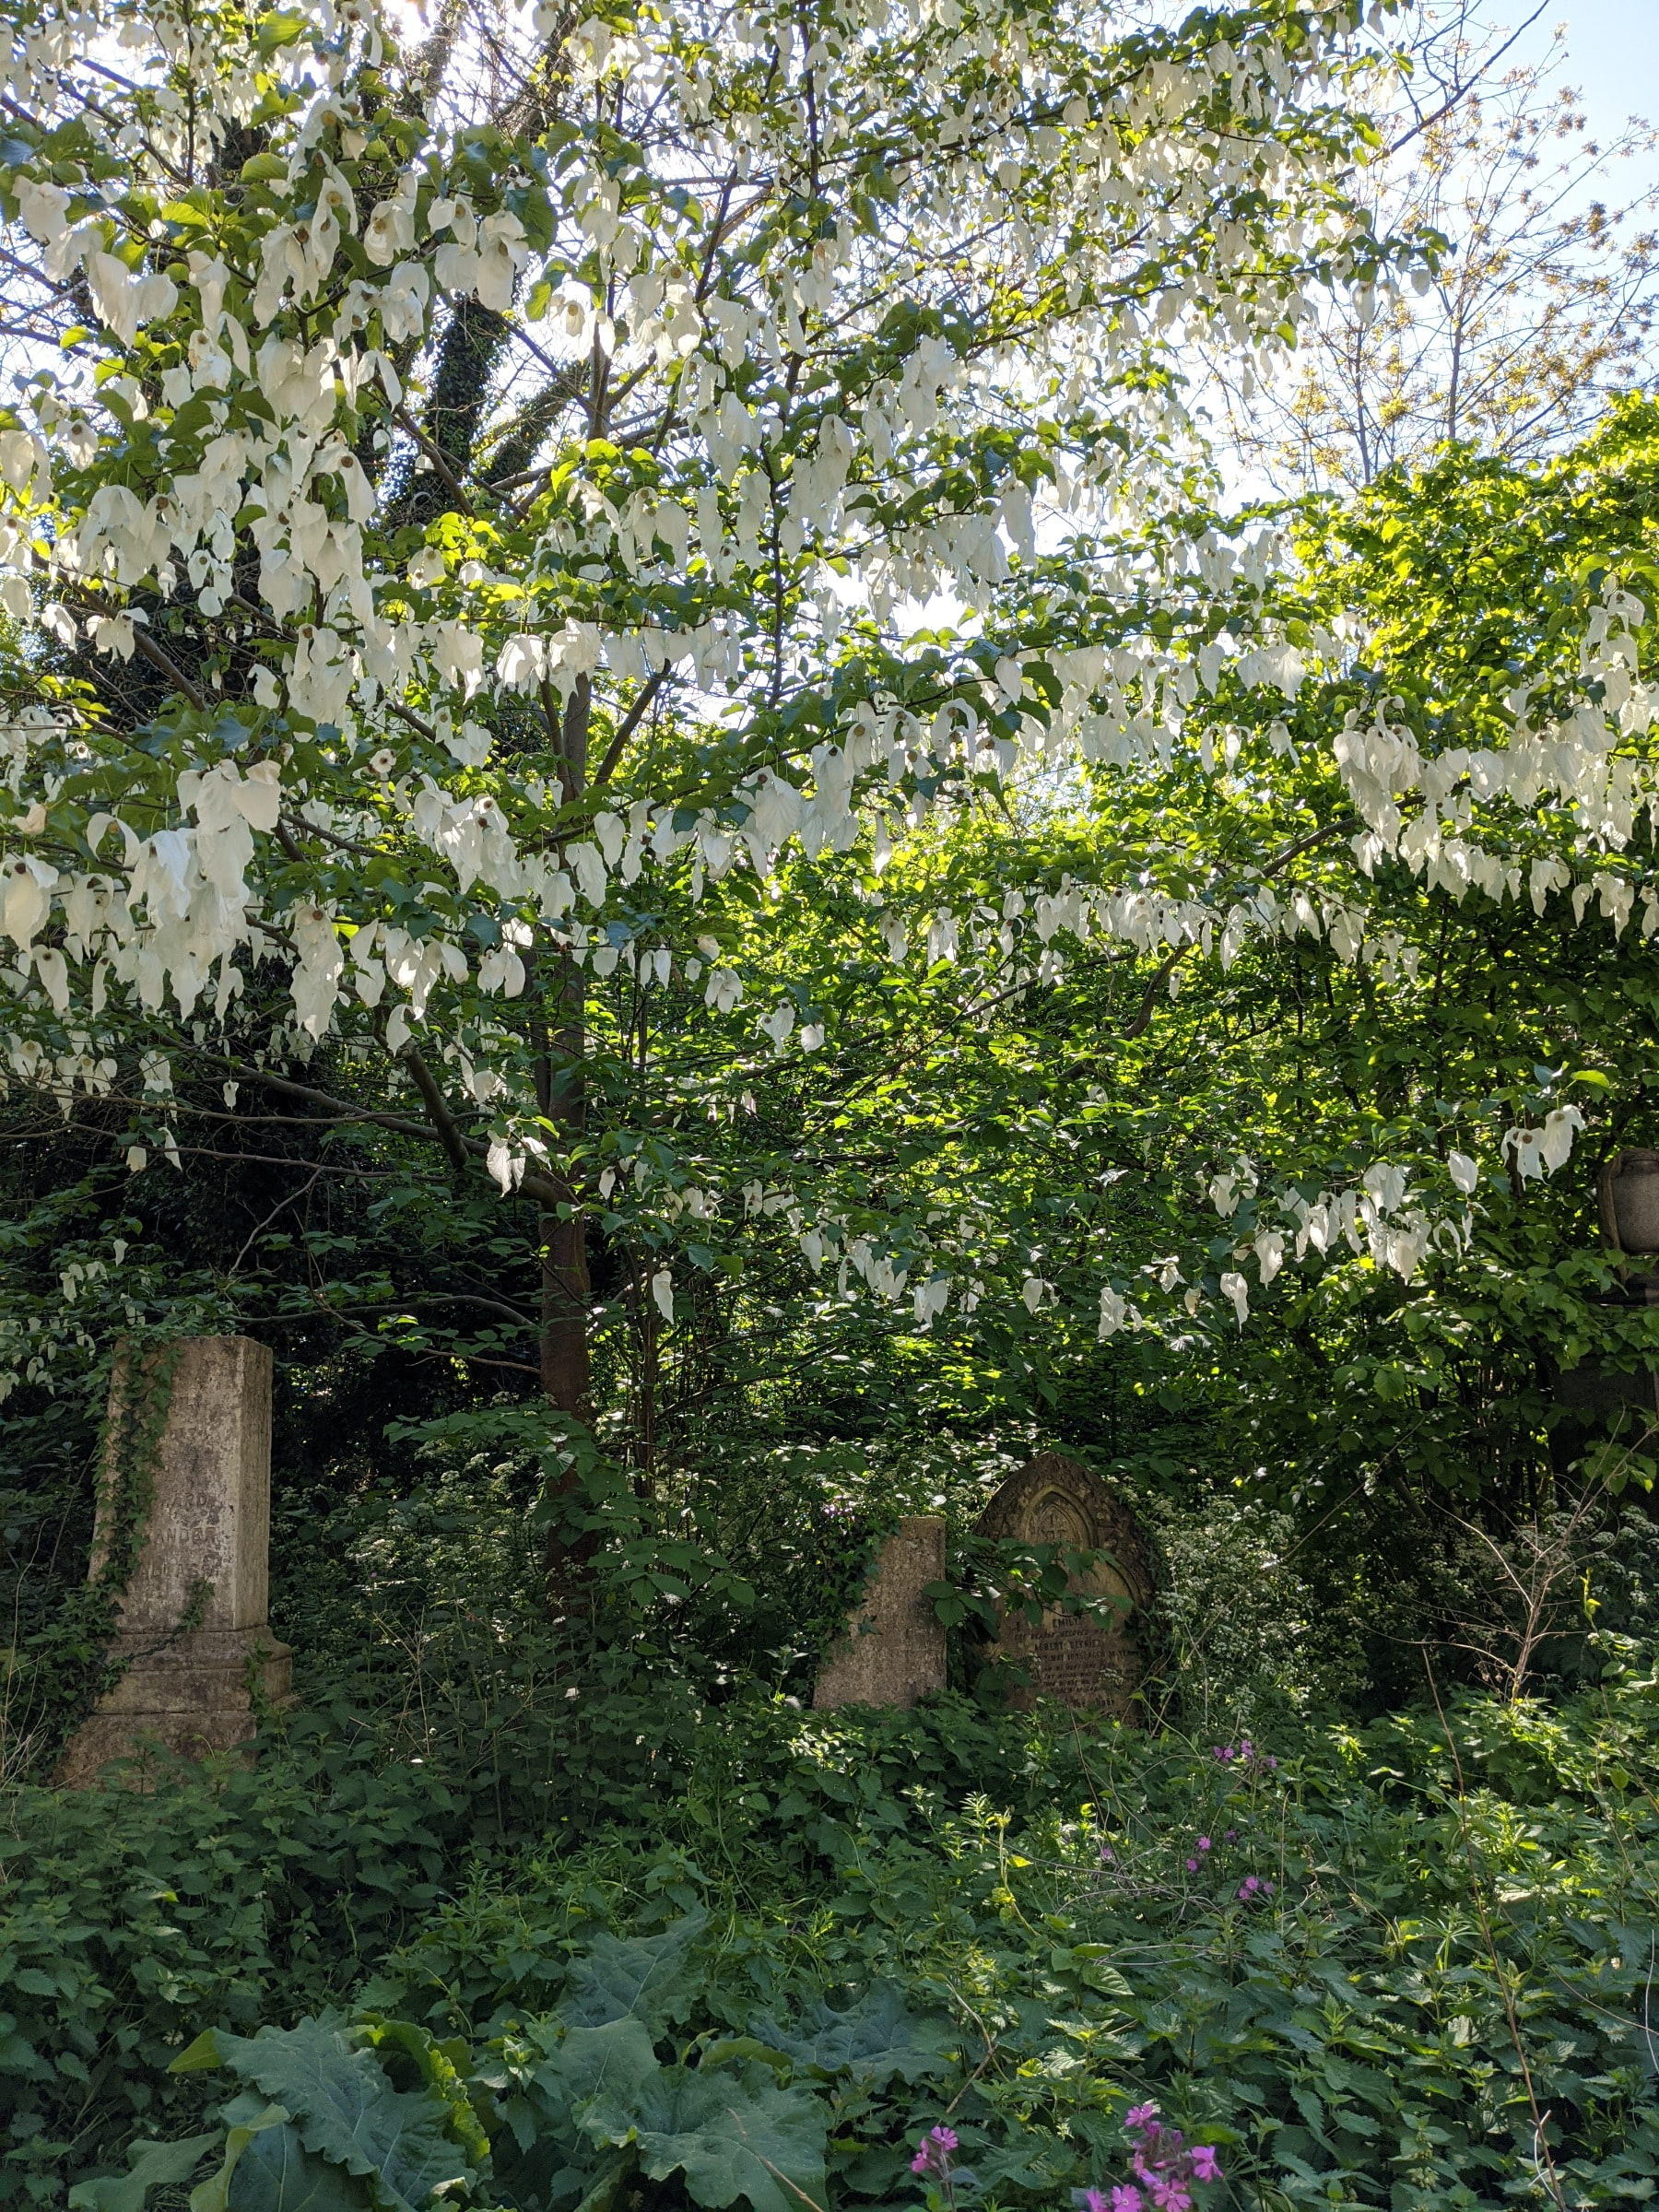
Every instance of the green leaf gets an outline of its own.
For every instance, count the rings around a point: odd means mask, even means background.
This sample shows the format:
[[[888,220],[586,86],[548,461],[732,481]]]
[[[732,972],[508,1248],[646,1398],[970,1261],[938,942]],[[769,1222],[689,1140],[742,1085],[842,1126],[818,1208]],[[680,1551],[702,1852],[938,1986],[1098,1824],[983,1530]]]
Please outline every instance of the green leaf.
[[[80,2183],[68,2192],[69,2212],[143,2212],[146,2192],[157,2186],[176,2186],[188,2179],[203,2158],[220,2142],[223,2131],[215,2129],[208,2133],[171,2144],[145,2140],[129,2147],[127,2172],[124,2175],[103,2177]]]
[[[824,2203],[828,2112],[823,2102],[805,2090],[741,2084],[724,2069],[712,2075],[662,2068],[633,2112],[598,2100],[582,2119],[583,2131],[604,2141],[637,2144],[642,2171],[653,2181],[681,2171],[693,2201],[717,2209],[743,2201],[756,2212],[802,2212]]]
[[[637,2103],[652,2078],[661,2071],[649,2031],[640,2020],[630,2017],[594,2028],[571,2027],[535,2072],[533,2078],[558,2109],[567,2111],[601,2095],[622,2106]]]
[[[631,2147],[610,2163],[577,2206],[576,2212],[607,2212],[620,2184],[637,2168],[637,2159]]]
[[[653,2030],[684,2015],[683,1986],[686,1954],[707,1923],[708,1914],[700,1911],[688,1914],[655,1937],[623,1939],[606,1935],[596,1938],[586,1955],[572,1963],[560,2013],[574,2026],[601,2027],[632,2015]]]
[[[376,2048],[389,2043],[402,2050],[414,2064],[427,2090],[445,2106],[451,2129],[476,2165],[482,2168],[488,2160],[489,2142],[455,2061],[466,2057],[465,2045],[441,2046],[429,2030],[416,2023],[372,2015],[357,2022],[357,2032]]]
[[[266,2129],[279,2126],[291,2117],[284,2107],[274,2103],[241,2114],[241,2108],[257,2106],[257,2099],[251,2094],[232,2100],[221,2112],[229,2124],[225,2139],[225,2154],[218,2172],[191,2191],[190,2212],[228,2212],[229,2195],[232,2178],[242,2155],[256,2135]]]
[[[211,2063],[225,2064],[288,2110],[303,2147],[340,2164],[352,2173],[374,2176],[378,2195],[395,2212],[415,2212],[435,2188],[471,2177],[473,2168],[447,2128],[448,2109],[432,2094],[395,2091],[371,2055],[349,2043],[336,2025],[308,2018],[290,2030],[265,2029],[250,2039],[214,2030],[210,2041],[217,2061],[199,2056],[209,2038],[199,2038],[174,2065],[182,2071]]]
[[[789,2056],[776,2047],[763,2043],[750,2034],[715,2041],[704,2050],[700,2060],[700,2065],[705,2069],[735,2063],[759,2063],[767,2065],[776,2072],[788,2074],[791,2064]]]
[[[766,2020],[756,2021],[753,2032],[801,2065],[825,2075],[845,2072],[868,2082],[899,2077],[909,2082],[945,2069],[942,2050],[951,2032],[947,2023],[935,2016],[916,2016],[908,2012],[897,1985],[888,1981],[875,1983],[853,2006],[840,2012],[819,2003],[808,2008],[793,2032]]]
[[[170,2063],[168,2070],[171,2075],[213,2069],[229,2062],[221,2051],[219,2030],[207,2030],[203,2031]]]
[[[372,2201],[368,2183],[304,2146],[295,2124],[288,2122],[257,2134],[241,2155],[229,2185],[228,2212],[368,2212]]]

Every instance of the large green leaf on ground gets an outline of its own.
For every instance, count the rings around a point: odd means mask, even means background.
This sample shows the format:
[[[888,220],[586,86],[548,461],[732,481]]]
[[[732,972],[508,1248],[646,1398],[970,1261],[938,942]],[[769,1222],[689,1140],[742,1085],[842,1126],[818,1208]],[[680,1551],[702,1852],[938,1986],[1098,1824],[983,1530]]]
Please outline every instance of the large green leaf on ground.
[[[837,2010],[818,2002],[805,2009],[795,2028],[786,2030],[766,2019],[754,2024],[755,2037],[786,2053],[798,2065],[826,2075],[846,2072],[869,2082],[896,2077],[911,2081],[945,2069],[944,2050],[953,2036],[949,2023],[941,2017],[912,2014],[895,1983],[879,1981],[846,2010]]]
[[[690,1946],[707,1924],[707,1913],[700,1911],[688,1914],[660,1934],[650,1937],[623,1939],[601,1934],[584,1957],[572,1961],[560,2012],[572,2026],[599,2027],[632,2016],[653,2032],[683,2013],[685,1967]]]
[[[639,2018],[626,2018],[597,2027],[571,2027],[534,2072],[535,2084],[556,2108],[566,2112],[597,2096],[621,2108],[635,2105],[660,2069],[649,2031]]]
[[[468,2090],[463,2069],[470,2067],[470,2055],[465,2040],[457,2039],[442,2043],[419,2023],[374,2014],[357,2015],[354,2032],[371,2049],[392,2048],[402,2052],[413,2066],[428,2092],[445,2107],[451,2130],[477,2168],[486,2168],[489,2159],[489,2140]]]
[[[288,2109],[303,2147],[359,2175],[372,2176],[378,2195],[393,2212],[418,2212],[435,2189],[472,2177],[474,2169],[449,2130],[447,2106],[432,2093],[396,2091],[370,2053],[354,2047],[338,2027],[327,2019],[304,2018],[291,2030],[263,2029],[252,2039],[209,2030],[174,2061],[174,2071],[186,2072],[215,2065],[227,2065]]]
[[[288,2122],[255,2134],[237,2160],[228,2186],[228,2212],[368,2212],[372,2203],[368,2181],[306,2147],[294,2123]]]
[[[743,2202],[756,2212],[798,2212],[824,2203],[828,2113],[823,2104],[806,2091],[742,2082],[725,2069],[706,2073],[661,2067],[634,2107],[597,2098],[582,2118],[584,2131],[603,2141],[637,2144],[641,2170],[653,2181],[681,2171],[692,2199],[717,2209]]]

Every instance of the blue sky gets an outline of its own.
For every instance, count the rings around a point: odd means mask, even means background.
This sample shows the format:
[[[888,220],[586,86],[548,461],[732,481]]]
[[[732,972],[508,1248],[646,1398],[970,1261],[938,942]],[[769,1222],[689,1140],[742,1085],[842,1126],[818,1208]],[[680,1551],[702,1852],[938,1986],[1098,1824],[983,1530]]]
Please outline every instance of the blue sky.
[[[1591,127],[1599,136],[1612,136],[1633,114],[1659,126],[1659,0],[1551,0],[1534,29],[1525,35],[1517,52],[1535,55],[1543,50],[1549,31],[1558,26],[1565,28],[1568,61],[1563,78],[1581,91]],[[1511,22],[1521,21],[1530,10],[1524,0],[1510,0],[1506,12]],[[1659,184],[1659,158],[1651,158],[1645,165],[1645,181]],[[1622,175],[1634,181],[1638,165],[1633,162]]]
[[[1570,77],[1583,92],[1587,109],[1598,130],[1608,130],[1632,112],[1659,123],[1659,0],[1554,0],[1527,42],[1559,23],[1566,28],[1571,67]],[[1510,0],[1515,20],[1529,12]]]

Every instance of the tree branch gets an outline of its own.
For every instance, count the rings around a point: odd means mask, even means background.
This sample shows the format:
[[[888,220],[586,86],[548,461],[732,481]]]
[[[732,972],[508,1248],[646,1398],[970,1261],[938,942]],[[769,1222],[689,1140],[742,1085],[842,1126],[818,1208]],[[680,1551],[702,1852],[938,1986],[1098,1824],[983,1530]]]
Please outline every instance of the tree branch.
[[[590,779],[591,785],[600,785],[606,782],[618,765],[623,750],[654,700],[671,678],[671,665],[666,665],[649,678],[618,724],[604,755]]]
[[[402,1054],[440,1137],[457,1172],[464,1171],[467,1164],[467,1153],[465,1140],[434,1077],[419,1052],[412,1045],[407,1045]]]
[[[357,1107],[328,1093],[249,1064],[233,1063],[229,1069],[235,1079],[261,1085],[268,1089],[324,1108],[340,1122],[381,1128],[427,1142],[446,1143],[442,1134],[434,1124],[372,1109]],[[535,1170],[527,1170],[515,1190],[551,1209],[572,1203],[572,1193],[565,1184]],[[484,1140],[469,1136],[456,1129],[455,1137],[467,1159],[486,1159],[490,1147]]]
[[[394,410],[394,418],[420,446],[435,471],[451,490],[470,516],[473,511],[471,497],[454,474],[441,451],[400,406]]]

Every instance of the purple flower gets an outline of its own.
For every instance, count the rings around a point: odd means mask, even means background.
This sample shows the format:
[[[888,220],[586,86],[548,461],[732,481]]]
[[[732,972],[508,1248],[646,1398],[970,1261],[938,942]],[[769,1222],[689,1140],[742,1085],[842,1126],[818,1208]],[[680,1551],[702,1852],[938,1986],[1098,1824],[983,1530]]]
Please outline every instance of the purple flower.
[[[1199,1863],[1196,1858],[1190,1858],[1185,1861],[1185,1869],[1190,1873],[1198,1872]]]
[[[947,2125],[935,2125],[922,2139],[917,2151],[911,2163],[912,2172],[919,2174],[935,2174],[947,2179],[949,2173],[949,2154],[959,2147],[958,2134]]]
[[[1246,1901],[1251,1899],[1261,1886],[1259,1878],[1253,1874],[1247,1877],[1238,1889],[1237,1896],[1240,1900]]]
[[[1195,2145],[1191,2153],[1194,2178],[1200,2183],[1213,2183],[1222,2178],[1215,2148],[1206,2145]]]
[[[1157,2120],[1159,2108],[1156,2102],[1148,2101],[1133,2108],[1126,2113],[1124,2123],[1125,2129],[1132,2132],[1141,2132]]]
[[[1191,2212],[1192,2201],[1190,2192],[1178,2177],[1161,2173],[1154,2177],[1151,2186],[1154,2203],[1159,2212]]]
[[[1198,1840],[1197,1847],[1200,1853],[1208,1853],[1212,1848],[1212,1840],[1206,1836],[1201,1836]]]
[[[1074,2203],[1080,2202],[1086,2212],[1109,2212],[1108,2199],[1103,2192],[1095,2188],[1090,2188],[1081,2193],[1080,2200],[1074,2194]]]
[[[1110,2212],[1142,2212],[1142,2200],[1140,2191],[1131,2183],[1113,2185],[1111,2195]]]
[[[1229,1829],[1225,1832],[1223,1841],[1230,1845],[1237,1840],[1237,1829]]]

